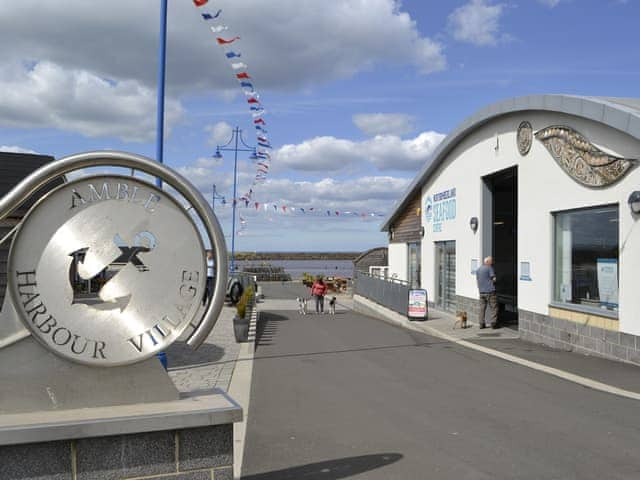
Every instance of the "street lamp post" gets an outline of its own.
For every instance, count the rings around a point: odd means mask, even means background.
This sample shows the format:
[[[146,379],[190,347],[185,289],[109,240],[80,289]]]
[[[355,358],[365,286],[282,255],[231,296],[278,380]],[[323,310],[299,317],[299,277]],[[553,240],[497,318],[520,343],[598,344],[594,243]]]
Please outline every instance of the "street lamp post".
[[[215,213],[215,199],[222,200],[222,205],[226,204],[226,200],[224,196],[217,193],[217,189],[215,184],[213,184],[212,201],[212,209]]]
[[[225,144],[221,146],[219,144],[216,148],[216,151],[213,157],[219,159],[223,158],[222,157],[221,151],[234,151],[234,165],[233,188],[232,215],[232,234],[231,253],[230,270],[233,274],[235,270],[235,232],[236,214],[237,192],[237,166],[238,152],[251,152],[250,159],[258,159],[255,147],[250,146],[242,139],[242,130],[236,126],[233,131],[231,139]],[[233,142],[234,146],[230,147]],[[240,142],[242,145],[238,146]]]
[[[158,80],[157,103],[157,117],[156,140],[156,159],[159,163],[163,163],[164,126],[164,104],[165,86],[166,38],[167,16],[167,0],[161,0],[160,25],[160,34],[158,54]],[[162,180],[156,177],[156,184],[158,188],[162,188]]]

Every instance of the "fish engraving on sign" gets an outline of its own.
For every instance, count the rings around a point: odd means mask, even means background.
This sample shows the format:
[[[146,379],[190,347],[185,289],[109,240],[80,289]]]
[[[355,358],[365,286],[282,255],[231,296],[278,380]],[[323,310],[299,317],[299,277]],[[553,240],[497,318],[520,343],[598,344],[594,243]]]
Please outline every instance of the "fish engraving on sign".
[[[622,178],[638,163],[637,159],[624,158],[605,152],[596,146],[575,130],[566,126],[550,126],[536,132],[535,136],[547,149],[562,169],[580,184],[591,187],[608,187]]]

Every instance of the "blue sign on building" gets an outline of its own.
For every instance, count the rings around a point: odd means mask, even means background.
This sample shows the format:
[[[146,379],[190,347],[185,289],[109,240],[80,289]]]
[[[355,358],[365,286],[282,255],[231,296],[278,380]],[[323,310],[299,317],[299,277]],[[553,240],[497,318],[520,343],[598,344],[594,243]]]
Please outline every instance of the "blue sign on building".
[[[456,188],[452,188],[438,193],[432,196],[427,196],[425,203],[425,220],[428,222],[433,222],[433,232],[441,232],[443,228],[443,223],[447,221],[455,220],[456,216]]]

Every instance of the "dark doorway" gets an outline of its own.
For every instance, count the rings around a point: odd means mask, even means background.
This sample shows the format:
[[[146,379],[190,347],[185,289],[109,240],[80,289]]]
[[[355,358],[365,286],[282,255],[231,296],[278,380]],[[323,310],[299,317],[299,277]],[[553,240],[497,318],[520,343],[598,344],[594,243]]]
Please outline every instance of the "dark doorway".
[[[491,203],[491,224],[486,226],[491,228],[491,248],[486,250],[491,252],[494,259],[494,267],[497,279],[496,286],[500,311],[499,316],[501,322],[507,324],[517,324],[518,320],[517,305],[517,286],[518,282],[517,269],[517,242],[518,236],[517,227],[518,223],[517,186],[517,167],[513,167],[483,178],[490,193]]]

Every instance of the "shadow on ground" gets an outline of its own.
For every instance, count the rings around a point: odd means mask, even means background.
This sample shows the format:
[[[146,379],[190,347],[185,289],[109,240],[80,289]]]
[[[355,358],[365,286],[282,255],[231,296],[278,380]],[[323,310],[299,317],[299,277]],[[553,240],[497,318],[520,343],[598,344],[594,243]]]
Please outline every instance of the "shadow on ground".
[[[380,468],[398,461],[402,459],[403,455],[396,453],[379,454],[350,457],[298,466],[280,470],[245,476],[241,476],[242,480],[297,480],[301,479],[310,480],[337,480],[347,478],[365,472]]]
[[[196,351],[185,342],[181,341],[175,341],[166,351],[168,363],[168,368],[180,368],[216,362],[222,358],[225,352],[223,348],[212,344],[204,343]]]
[[[289,319],[285,316],[269,312],[261,312],[256,329],[256,350],[261,346],[267,346],[272,344],[272,341],[278,330],[278,326],[279,322],[288,321]]]

